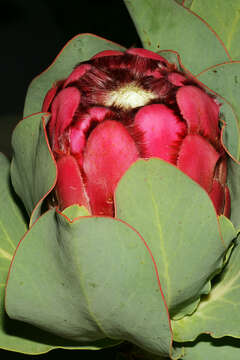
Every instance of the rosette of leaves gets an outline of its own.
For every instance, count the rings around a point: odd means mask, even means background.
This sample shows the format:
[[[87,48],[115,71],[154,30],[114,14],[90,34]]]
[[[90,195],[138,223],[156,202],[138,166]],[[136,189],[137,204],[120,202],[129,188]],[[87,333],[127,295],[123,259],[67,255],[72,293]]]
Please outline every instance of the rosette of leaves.
[[[75,65],[104,50],[126,50],[122,46],[90,34],[79,34],[67,44],[50,67],[32,82],[28,90],[23,116],[12,136],[13,156],[11,165],[2,154],[0,160],[0,255],[1,277],[0,299],[1,303],[0,346],[4,349],[31,354],[43,353],[55,348],[102,350],[127,340],[143,350],[142,356],[148,359],[218,359],[226,354],[228,359],[238,359],[240,352],[239,300],[240,294],[240,247],[238,236],[240,225],[239,207],[240,202],[239,131],[240,108],[238,102],[240,91],[240,70],[238,42],[238,8],[233,0],[230,7],[223,1],[125,0],[126,5],[135,24],[144,48],[160,53],[181,70],[193,76],[209,93],[213,93],[221,103],[222,143],[229,156],[227,181],[231,196],[231,217],[217,216],[210,199],[201,187],[175,167],[159,159],[139,160],[129,169],[120,181],[115,192],[116,214],[114,218],[90,215],[83,206],[74,205],[61,212],[56,208],[45,210],[45,201],[56,184],[56,165],[49,146],[46,130],[49,114],[40,112],[44,96],[53,83],[69,75]],[[228,24],[229,18],[233,19],[232,26],[220,26],[219,12],[223,23]],[[15,192],[20,198],[24,207],[20,204]],[[138,357],[137,350],[133,356]]]

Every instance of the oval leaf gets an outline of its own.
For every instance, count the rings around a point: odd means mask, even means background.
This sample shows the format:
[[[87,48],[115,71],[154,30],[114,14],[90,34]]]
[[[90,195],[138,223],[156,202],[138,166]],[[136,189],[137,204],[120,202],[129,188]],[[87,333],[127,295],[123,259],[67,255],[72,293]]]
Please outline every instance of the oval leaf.
[[[171,316],[180,316],[193,311],[197,304],[196,302],[202,292],[208,292],[210,288],[209,279],[222,265],[222,259],[228,246],[232,239],[229,235],[223,241],[219,232],[219,225],[214,208],[206,192],[196,183],[174,166],[157,158],[148,160],[140,160],[133,164],[120,181],[116,193],[116,205],[117,217],[127,222],[139,231],[146,241],[156,260],[163,290]]]
[[[187,341],[195,339],[200,333],[211,333],[212,337],[217,338],[225,336],[230,336],[240,338],[240,330],[239,326],[240,318],[239,308],[240,288],[240,246],[239,241],[234,249],[226,266],[217,281],[210,294],[205,298],[203,298],[196,312],[192,316],[184,318],[178,321],[173,322],[174,330],[174,336],[177,341]]]
[[[0,182],[0,261],[1,274],[0,283],[0,348],[7,350],[28,354],[38,354],[47,352],[57,347],[73,349],[89,349],[96,350],[101,348],[115,345],[117,341],[111,340],[102,340],[89,345],[85,344],[81,346],[77,343],[73,341],[67,341],[61,338],[56,337],[44,332],[25,323],[12,320],[9,319],[4,309],[5,286],[11,261],[18,244],[23,235],[27,229],[27,225],[24,217],[20,209],[17,204],[16,197],[10,185],[9,161],[4,156],[0,154],[0,174],[1,172]],[[18,296],[14,300],[19,301]]]
[[[149,351],[161,355],[169,354],[171,343],[171,332],[167,309],[163,296],[153,258],[143,239],[131,228],[127,224],[111,218],[89,217],[82,217],[71,222],[66,217],[51,210],[38,219],[19,246],[12,265],[8,282],[6,297],[6,306],[9,316],[29,323],[62,337],[81,342],[92,342],[107,338],[118,340],[128,340]]]
[[[45,120],[47,120],[46,114],[43,113],[35,114],[21,121],[14,130],[12,139],[13,153],[13,157],[11,169],[11,178],[15,190],[22,200],[30,217],[37,204],[38,206],[32,218],[33,222],[39,214],[40,210],[41,201],[47,194],[55,183],[56,175],[56,169],[55,164],[50,152],[47,137],[45,131]]]
[[[156,52],[162,49],[171,49],[177,51],[181,55],[183,62],[192,73],[196,74],[210,66],[230,60],[225,48],[216,35],[199,17],[173,0],[153,0],[149,1],[143,0],[125,0],[126,5],[134,22],[144,47]]]

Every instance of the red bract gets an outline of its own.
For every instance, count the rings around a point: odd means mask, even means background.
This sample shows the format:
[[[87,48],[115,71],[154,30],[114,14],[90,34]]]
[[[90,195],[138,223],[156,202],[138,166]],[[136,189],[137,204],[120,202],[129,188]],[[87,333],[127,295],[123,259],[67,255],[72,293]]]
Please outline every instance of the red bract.
[[[57,82],[49,91],[44,100],[43,112],[51,112],[51,119],[48,126],[48,132],[53,153],[57,164],[58,174],[55,192],[61,210],[73,204],[85,205],[92,214],[114,216],[113,194],[118,181],[133,162],[140,158],[158,157],[176,166],[204,188],[212,200],[218,214],[230,215],[230,200],[229,191],[226,185],[227,169],[227,155],[220,142],[219,106],[215,99],[184,74],[178,71],[175,65],[169,63],[160,55],[144,49],[130,49],[124,53],[117,51],[105,51],[96,55],[90,60],[77,66],[66,80]]]

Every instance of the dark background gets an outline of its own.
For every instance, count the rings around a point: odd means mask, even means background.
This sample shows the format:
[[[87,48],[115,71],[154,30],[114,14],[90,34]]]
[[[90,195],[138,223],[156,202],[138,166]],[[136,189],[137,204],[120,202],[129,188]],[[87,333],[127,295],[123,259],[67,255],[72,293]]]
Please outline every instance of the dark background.
[[[66,42],[79,33],[93,33],[120,44],[126,47],[141,46],[137,33],[124,4],[123,0],[34,0],[0,0],[0,38],[1,42],[0,53],[1,104],[0,111],[0,151],[10,156],[11,152],[10,143],[10,136],[16,122],[21,119],[26,91],[31,80],[49,66]]]
[[[80,33],[93,33],[120,44],[126,47],[141,46],[139,39],[133,24],[122,0],[64,0],[54,0],[50,1],[44,0],[0,0],[0,38],[1,42],[0,53],[0,77],[1,81],[0,122],[0,151],[11,157],[10,136],[15,125],[21,118],[27,88],[31,80],[50,65],[63,46],[74,36]],[[83,351],[53,350],[46,354],[35,356],[21,354],[0,350],[0,359],[15,359],[19,360],[26,359],[51,359],[61,356],[68,359],[81,359],[85,360],[92,359],[115,359],[115,350],[108,349],[103,351]]]

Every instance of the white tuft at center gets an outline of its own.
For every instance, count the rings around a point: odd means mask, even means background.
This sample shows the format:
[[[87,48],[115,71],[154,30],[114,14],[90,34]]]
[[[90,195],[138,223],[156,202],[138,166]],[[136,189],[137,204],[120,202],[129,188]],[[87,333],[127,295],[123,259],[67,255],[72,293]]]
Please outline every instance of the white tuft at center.
[[[121,87],[116,90],[114,90],[107,94],[107,96],[104,101],[104,105],[109,107],[114,106],[127,110],[147,105],[149,102],[157,97],[154,93],[148,90],[144,89],[135,82],[130,82],[132,83],[125,84]]]

